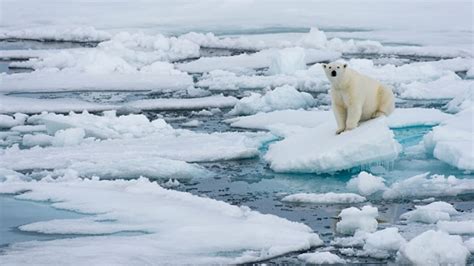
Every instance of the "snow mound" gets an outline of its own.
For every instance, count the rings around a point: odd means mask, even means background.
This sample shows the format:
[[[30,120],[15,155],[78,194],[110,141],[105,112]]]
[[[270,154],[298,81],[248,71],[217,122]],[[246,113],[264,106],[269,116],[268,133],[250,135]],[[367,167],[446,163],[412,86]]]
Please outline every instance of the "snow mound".
[[[362,195],[367,196],[379,191],[386,189],[385,180],[381,177],[375,176],[369,173],[362,171],[357,177],[353,178],[347,183],[347,187],[349,190],[356,191]]]
[[[336,135],[335,132],[336,127],[334,122],[330,123],[324,123],[319,126],[314,128],[298,130],[296,133],[287,135],[282,141],[271,144],[268,151],[265,156],[265,160],[270,164],[271,169],[277,172],[308,172],[312,173],[333,172],[352,168],[378,162],[390,161],[396,159],[400,150],[400,146],[394,139],[393,132],[388,129],[386,118],[381,118],[363,123],[357,128],[351,131]]]
[[[400,218],[407,220],[410,222],[435,223],[442,220],[451,220],[451,215],[455,215],[459,213],[455,209],[451,204],[441,201],[437,201],[439,202],[434,202],[427,205],[421,206],[415,206],[415,210],[407,212],[401,215]]]
[[[313,253],[306,253],[298,255],[298,258],[306,263],[315,264],[319,265],[322,264],[326,265],[331,264],[345,264],[346,262],[345,260],[334,254],[329,252],[315,252]]]
[[[48,264],[52,262],[60,264],[69,264],[72,260],[84,264],[96,264],[100,256],[100,264],[125,264],[129,265],[158,262],[165,264],[236,264],[267,259],[290,252],[306,250],[324,243],[308,226],[271,215],[263,215],[244,206],[240,207],[231,205],[224,202],[192,195],[188,193],[165,189],[145,178],[134,180],[101,181],[94,179],[79,179],[73,176],[57,180],[46,179],[28,182],[14,180],[1,184],[0,193],[18,193],[16,199],[44,201],[52,201],[52,207],[92,214],[86,217],[75,219],[59,219],[32,223],[21,226],[20,230],[48,234],[84,234],[97,236],[81,237],[41,242],[33,241],[14,244],[5,249],[0,258],[3,265],[34,264]],[[130,236],[118,235],[106,235],[121,232],[144,232]],[[134,245],[141,248],[129,248]],[[259,232],[257,237],[254,232]]]
[[[445,177],[444,175],[431,175],[429,178],[429,173],[426,173],[418,175],[393,183],[383,194],[383,198],[388,199],[415,198],[421,198],[443,196],[454,196],[467,193],[472,193],[474,190],[474,180],[468,179],[459,179],[454,176]]]
[[[341,234],[352,235],[358,231],[371,232],[375,232],[377,229],[378,223],[376,219],[378,215],[378,208],[367,205],[361,209],[354,207],[347,208],[342,210],[338,216],[341,220],[336,224],[336,231]]]
[[[409,241],[408,243],[402,246],[398,254],[397,259],[398,262],[403,264],[424,265],[465,265],[470,253],[468,249],[463,244],[463,242],[460,236],[453,236],[441,231],[428,230]]]
[[[7,129],[10,128],[17,126],[22,125],[25,123],[26,119],[28,116],[22,113],[17,113],[12,116],[6,115],[0,115],[0,129],[5,128]]]
[[[267,92],[263,95],[255,93],[248,97],[240,99],[230,112],[231,115],[248,115],[260,112],[268,112],[274,110],[308,108],[314,106],[316,102],[314,98],[308,93],[297,91],[294,87],[287,85],[279,87]]]
[[[293,194],[283,197],[282,201],[290,202],[307,203],[324,203],[322,204],[331,203],[358,203],[366,201],[366,198],[357,194],[351,193],[339,193],[329,192],[324,194],[306,193],[301,193]]]
[[[303,70],[306,69],[305,52],[304,48],[298,47],[288,48],[280,50],[275,54],[273,58],[270,66],[268,72],[273,75],[278,74],[292,74],[299,70]]]
[[[431,151],[436,158],[462,170],[474,171],[474,139],[473,135],[474,129],[474,108],[473,106],[457,114],[450,119],[445,121],[439,126],[432,129],[434,130],[424,137],[424,142],[425,148],[429,151]]]
[[[365,243],[363,249],[367,256],[378,258],[387,258],[393,253],[397,252],[407,241],[399,234],[398,229],[399,228],[391,227],[369,234],[368,235]]]

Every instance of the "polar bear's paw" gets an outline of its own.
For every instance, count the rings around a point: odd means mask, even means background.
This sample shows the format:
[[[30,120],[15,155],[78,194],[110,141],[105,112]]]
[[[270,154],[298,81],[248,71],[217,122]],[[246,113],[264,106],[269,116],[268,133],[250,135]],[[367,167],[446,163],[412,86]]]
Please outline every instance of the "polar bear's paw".
[[[338,135],[345,131],[345,128],[340,128],[336,130],[336,135]]]
[[[374,113],[371,117],[372,119],[375,118],[382,116],[385,116],[385,113],[381,111],[378,111]]]

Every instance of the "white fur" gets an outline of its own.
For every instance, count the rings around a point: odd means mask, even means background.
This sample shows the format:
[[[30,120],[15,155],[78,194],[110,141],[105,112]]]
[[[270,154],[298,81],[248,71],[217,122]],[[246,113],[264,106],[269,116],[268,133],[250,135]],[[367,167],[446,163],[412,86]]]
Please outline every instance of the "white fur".
[[[371,78],[361,74],[347,67],[347,64],[339,63],[322,64],[328,78],[332,85],[331,90],[332,106],[338,127],[336,134],[352,129],[358,126],[359,122],[367,120],[383,115],[387,116],[391,114],[395,108],[394,103],[394,96],[392,91],[377,81]],[[335,70],[335,76],[332,75]]]

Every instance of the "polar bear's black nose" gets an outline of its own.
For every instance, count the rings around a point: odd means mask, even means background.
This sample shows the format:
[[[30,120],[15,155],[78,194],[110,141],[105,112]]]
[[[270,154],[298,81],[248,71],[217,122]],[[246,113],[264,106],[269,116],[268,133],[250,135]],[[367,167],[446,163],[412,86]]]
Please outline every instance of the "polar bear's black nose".
[[[337,74],[337,73],[334,69],[331,73],[331,76],[335,77]]]

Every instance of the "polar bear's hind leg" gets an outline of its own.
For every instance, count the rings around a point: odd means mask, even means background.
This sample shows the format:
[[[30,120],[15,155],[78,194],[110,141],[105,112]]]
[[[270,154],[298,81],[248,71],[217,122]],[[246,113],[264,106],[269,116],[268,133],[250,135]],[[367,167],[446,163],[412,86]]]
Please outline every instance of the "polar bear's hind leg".
[[[389,115],[393,112],[395,108],[394,101],[394,96],[391,90],[381,85],[378,89],[377,95],[378,99],[377,99],[379,104],[378,108],[371,117],[375,118],[383,115],[387,116]]]

